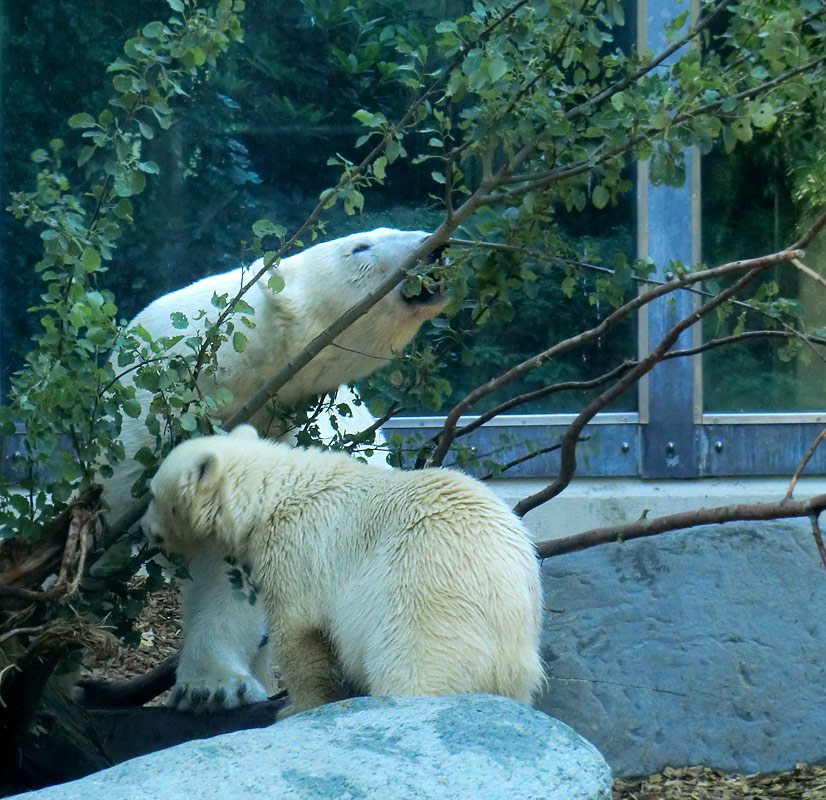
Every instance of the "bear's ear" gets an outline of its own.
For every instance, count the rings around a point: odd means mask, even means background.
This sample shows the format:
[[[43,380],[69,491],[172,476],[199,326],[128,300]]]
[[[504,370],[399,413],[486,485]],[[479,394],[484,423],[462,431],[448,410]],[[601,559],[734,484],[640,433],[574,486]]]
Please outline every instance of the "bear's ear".
[[[218,453],[213,450],[209,450],[199,454],[189,472],[188,477],[191,488],[197,491],[207,491],[212,489],[219,483],[221,478],[220,459]]]
[[[258,439],[258,434],[256,429],[252,425],[246,424],[241,424],[236,427],[230,432],[229,436],[241,439]]]

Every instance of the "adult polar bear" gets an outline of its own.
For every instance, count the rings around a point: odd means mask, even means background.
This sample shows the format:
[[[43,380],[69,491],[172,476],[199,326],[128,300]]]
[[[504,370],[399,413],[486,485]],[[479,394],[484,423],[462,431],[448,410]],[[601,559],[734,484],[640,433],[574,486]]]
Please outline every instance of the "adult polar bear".
[[[254,309],[255,328],[245,331],[249,339],[242,353],[227,345],[218,350],[219,371],[211,378],[201,377],[201,386],[208,394],[211,382],[228,387],[234,399],[219,410],[219,417],[227,420],[250,396],[318,334],[373,289],[430,235],[425,232],[381,228],[322,243],[281,261],[276,271],[284,279],[284,290],[275,294],[268,286],[268,272],[243,297]],[[228,708],[268,697],[269,655],[261,645],[266,633],[266,616],[260,606],[238,600],[228,577],[228,565],[220,555],[203,554],[188,565],[192,581],[184,584],[182,595],[183,639],[171,702],[182,709]],[[400,287],[384,297],[316,357],[277,393],[279,402],[292,406],[362,377],[388,362],[412,339],[423,322],[437,315],[444,303],[439,294],[405,298]],[[226,293],[232,298],[241,286],[245,275],[239,269],[207,278],[158,299],[137,315],[129,327],[140,324],[156,337],[181,333],[171,325],[170,314],[181,311],[191,318],[201,309],[210,309],[213,295]],[[143,468],[131,457],[141,446],[154,444],[142,420],[124,418],[122,435],[127,457],[105,483],[104,499],[110,508],[109,523],[118,526],[117,515],[131,504],[131,488]],[[265,407],[250,421],[261,430],[275,436],[282,433]],[[139,389],[136,396],[146,411],[152,394]],[[251,266],[254,272],[262,266],[260,261]]]
[[[372,695],[426,695],[475,692],[502,694],[528,704],[543,675],[538,653],[541,616],[541,592],[538,562],[528,533],[516,516],[483,484],[459,472],[439,468],[415,471],[387,470],[363,464],[343,454],[298,449],[259,439],[251,426],[240,426],[228,436],[212,436],[184,442],[169,453],[151,482],[152,498],[142,523],[145,534],[165,548],[191,557],[217,547],[248,563],[267,606],[279,667],[293,702],[292,711],[301,711],[341,698],[341,684]]]

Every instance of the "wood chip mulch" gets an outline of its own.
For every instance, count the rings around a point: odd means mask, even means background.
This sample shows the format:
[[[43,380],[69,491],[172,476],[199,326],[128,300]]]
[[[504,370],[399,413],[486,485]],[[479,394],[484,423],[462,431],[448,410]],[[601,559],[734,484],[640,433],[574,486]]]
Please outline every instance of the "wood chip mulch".
[[[614,800],[826,800],[826,766],[814,767],[799,763],[792,771],[781,773],[760,773],[753,775],[729,774],[704,767],[695,767],[676,769],[667,768],[663,772],[637,781],[616,780],[614,786]]]
[[[753,775],[726,773],[700,766],[681,768],[666,768],[662,773],[634,780],[615,779],[613,800],[826,800],[826,766],[811,766],[799,763],[792,771],[776,774],[760,773]],[[121,679],[145,673],[177,650],[180,640],[180,621],[177,590],[168,588],[152,595],[135,623],[142,637],[138,648],[121,647],[116,657],[92,664],[93,674],[98,677]]]

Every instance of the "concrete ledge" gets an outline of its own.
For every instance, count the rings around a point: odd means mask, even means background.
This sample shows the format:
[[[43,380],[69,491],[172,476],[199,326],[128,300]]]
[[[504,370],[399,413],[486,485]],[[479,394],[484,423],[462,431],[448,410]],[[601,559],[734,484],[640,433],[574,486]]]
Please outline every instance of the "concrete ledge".
[[[538,541],[564,537],[598,527],[636,520],[647,510],[649,518],[700,508],[714,507],[736,503],[777,502],[783,498],[788,488],[790,477],[743,479],[701,479],[689,481],[650,481],[620,478],[591,478],[574,480],[561,495],[528,513],[523,519]],[[511,507],[523,498],[545,488],[549,479],[499,479],[488,484]],[[805,477],[798,482],[794,495],[796,499],[804,499],[826,491],[826,482],[823,478]]]

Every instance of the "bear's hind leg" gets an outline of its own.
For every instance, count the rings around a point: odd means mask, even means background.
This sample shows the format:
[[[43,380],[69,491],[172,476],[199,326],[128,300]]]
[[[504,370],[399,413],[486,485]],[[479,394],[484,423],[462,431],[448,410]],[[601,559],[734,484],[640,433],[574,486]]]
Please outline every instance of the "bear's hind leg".
[[[278,719],[334,701],[338,699],[335,658],[329,638],[319,629],[303,629],[289,632],[282,631],[277,634],[275,643],[278,665],[283,680],[292,701],[291,705],[279,713]]]

